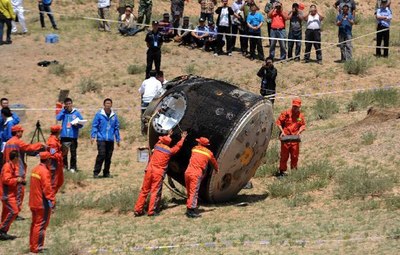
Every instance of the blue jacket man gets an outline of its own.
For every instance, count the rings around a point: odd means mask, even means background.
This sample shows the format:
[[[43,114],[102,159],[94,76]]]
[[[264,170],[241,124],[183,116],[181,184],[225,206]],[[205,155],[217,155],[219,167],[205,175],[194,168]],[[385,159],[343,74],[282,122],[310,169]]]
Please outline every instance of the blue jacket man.
[[[62,130],[60,135],[62,147],[64,168],[68,170],[68,151],[70,150],[71,153],[70,166],[69,170],[74,173],[77,168],[77,157],[76,153],[78,144],[79,129],[83,127],[82,125],[77,123],[77,119],[83,120],[83,117],[77,109],[73,108],[73,102],[71,98],[66,98],[64,101],[64,109],[60,111],[56,118],[58,121],[62,121]]]
[[[116,113],[112,109],[112,101],[110,98],[106,98],[103,103],[104,108],[97,112],[92,122],[91,141],[93,144],[93,141],[97,140],[97,145],[98,153],[95,164],[94,169],[94,178],[100,177],[99,176],[100,171],[104,161],[103,177],[106,178],[110,177],[110,170],[111,160],[114,148],[114,141],[116,141],[118,146],[120,145],[120,135],[119,130],[120,126],[118,118]]]
[[[3,155],[2,151],[4,150],[4,146],[7,141],[12,137],[12,133],[11,128],[15,125],[19,123],[19,119],[17,116],[18,120],[18,121],[14,120],[13,115],[11,111],[8,107],[4,107],[1,111],[0,122],[0,172],[1,174],[1,169],[3,165]]]

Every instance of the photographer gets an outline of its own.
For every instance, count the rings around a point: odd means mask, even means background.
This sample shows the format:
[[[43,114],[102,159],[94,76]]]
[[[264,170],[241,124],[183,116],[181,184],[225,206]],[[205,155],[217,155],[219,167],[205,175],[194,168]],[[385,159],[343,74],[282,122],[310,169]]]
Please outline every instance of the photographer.
[[[274,66],[273,64],[273,60],[271,57],[267,57],[269,58],[266,58],[265,62],[260,69],[257,74],[257,76],[261,78],[261,83],[260,94],[265,97],[266,96],[274,95],[276,92],[276,84],[277,70]],[[272,96],[267,98],[273,103],[271,104],[274,104],[274,100],[275,98],[276,97]]]
[[[349,6],[345,4],[342,8],[342,12],[337,17],[337,22],[336,23],[339,28],[339,32],[338,34],[341,53],[341,62],[346,61],[348,61],[352,59],[352,27],[354,23],[354,19],[351,13],[349,13]]]
[[[305,40],[307,41],[304,46],[306,46],[304,59],[305,63],[308,63],[310,59],[310,54],[312,46],[313,45],[314,45],[316,52],[317,63],[322,64],[322,60],[321,39],[321,23],[324,18],[318,11],[316,5],[314,5],[314,4],[310,6],[309,14],[304,17],[304,19],[307,23],[307,28],[305,34]]]
[[[64,168],[68,170],[68,152],[70,149],[71,155],[70,162],[70,166],[69,170],[73,173],[77,170],[77,151],[78,143],[79,129],[83,127],[83,126],[74,122],[75,124],[71,123],[76,119],[82,120],[83,118],[79,111],[73,107],[73,102],[71,98],[66,98],[64,101],[64,108],[56,117],[57,121],[62,121],[61,139],[63,155],[63,160]]]
[[[275,56],[275,54],[276,40],[273,40],[273,38],[281,39],[280,41],[279,39],[280,51],[280,60],[282,60],[286,59],[286,43],[285,41],[286,39],[285,22],[288,18],[287,14],[282,9],[282,5],[280,2],[276,1],[273,5],[273,9],[268,13],[268,16],[271,20],[271,35],[270,56],[273,60]]]
[[[288,15],[288,19],[290,20],[290,25],[288,39],[290,39],[288,42],[288,56],[289,60],[292,59],[292,56],[294,44],[296,44],[295,52],[295,56],[294,60],[296,61],[300,61],[301,44],[302,36],[302,24],[303,16],[304,16],[300,8],[298,3],[294,3],[292,6],[292,11],[290,11]],[[290,40],[300,40],[295,42]]]

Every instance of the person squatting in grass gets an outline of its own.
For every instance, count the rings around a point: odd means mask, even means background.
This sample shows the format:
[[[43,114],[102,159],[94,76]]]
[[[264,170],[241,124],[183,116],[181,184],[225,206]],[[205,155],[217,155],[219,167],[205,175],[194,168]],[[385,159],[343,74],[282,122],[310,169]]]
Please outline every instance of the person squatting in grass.
[[[170,147],[172,140],[171,136],[173,133],[171,129],[166,136],[160,136],[158,142],[154,145],[153,151],[146,168],[143,182],[141,190],[136,203],[134,207],[134,216],[141,216],[145,214],[144,210],[144,206],[148,195],[150,192],[150,198],[147,215],[150,216],[157,216],[158,214],[157,210],[161,199],[163,182],[167,169],[170,158],[177,153],[178,153],[182,146],[187,135],[187,132],[181,132],[181,139],[177,142],[175,146]]]
[[[19,157],[18,170],[15,174],[20,177],[25,181],[27,169],[27,166],[25,162],[25,152],[36,152],[44,150],[46,146],[40,142],[32,144],[27,144],[20,139],[23,135],[24,128],[20,125],[16,125],[12,127],[12,133],[13,137],[5,144],[4,148],[3,157],[3,161],[6,162],[10,160],[10,153],[15,150],[18,151]],[[17,196],[16,196],[18,207],[18,212],[21,212],[25,191],[25,186],[21,183],[17,183]],[[24,217],[17,216],[17,220],[24,220]]]
[[[0,197],[2,201],[2,209],[0,229],[0,240],[12,240],[16,238],[15,236],[7,234],[9,230],[11,225],[16,218],[19,212],[18,202],[17,201],[18,193],[18,189],[19,185],[25,185],[24,179],[18,175],[19,167],[19,152],[16,150],[12,150],[9,155],[9,159],[4,165],[1,173],[0,190]]]
[[[62,127],[59,125],[53,125],[50,129],[51,133],[46,143],[51,154],[50,166],[49,166],[51,174],[51,185],[53,189],[56,195],[64,182],[64,175],[63,171],[64,167],[63,164],[62,147],[61,142],[59,137]]]
[[[287,168],[287,162],[290,155],[291,161],[291,169],[297,169],[297,165],[298,161],[300,145],[299,139],[293,140],[286,140],[285,137],[292,135],[298,136],[305,130],[306,126],[304,115],[300,112],[301,104],[301,99],[292,99],[292,108],[282,112],[279,117],[276,121],[276,124],[280,130],[281,149],[280,158],[279,172],[277,173],[278,177],[285,176]]]
[[[198,145],[192,148],[192,152],[188,167],[185,172],[185,182],[187,194],[187,207],[186,216],[190,218],[194,218],[201,217],[197,210],[198,196],[202,180],[205,176],[208,165],[210,162],[216,173],[219,170],[217,162],[212,152],[206,146],[211,145],[208,139],[204,137],[196,138]]]
[[[116,141],[118,148],[120,145],[120,125],[117,114],[112,110],[112,101],[110,98],[106,98],[103,102],[104,108],[98,111],[95,116],[92,123],[91,137],[91,141],[92,145],[96,139],[97,145],[98,155],[97,155],[93,173],[93,177],[98,178],[104,161],[103,177],[106,178],[110,177],[110,170],[111,160],[114,148],[114,141]]]
[[[76,119],[84,120],[81,114],[77,109],[73,107],[73,102],[71,98],[65,98],[64,103],[64,108],[57,114],[56,119],[58,121],[62,121],[61,140],[62,145],[63,159],[64,169],[68,171],[68,150],[71,154],[70,160],[69,171],[73,173],[77,170],[77,153],[78,143],[79,131],[83,126],[76,121]]]
[[[44,241],[47,227],[50,221],[51,214],[55,207],[56,200],[54,191],[51,186],[51,176],[49,167],[51,158],[51,154],[48,151],[39,153],[40,159],[40,164],[35,167],[32,171],[30,181],[30,187],[29,206],[32,213],[32,219],[30,231],[30,252],[35,253],[41,253],[44,249]]]
[[[144,29],[140,28],[139,29],[135,23],[136,18],[133,14],[132,11],[132,7],[128,6],[125,9],[124,15],[123,13],[120,18],[120,22],[118,25],[118,29],[121,35],[129,36],[133,36]]]

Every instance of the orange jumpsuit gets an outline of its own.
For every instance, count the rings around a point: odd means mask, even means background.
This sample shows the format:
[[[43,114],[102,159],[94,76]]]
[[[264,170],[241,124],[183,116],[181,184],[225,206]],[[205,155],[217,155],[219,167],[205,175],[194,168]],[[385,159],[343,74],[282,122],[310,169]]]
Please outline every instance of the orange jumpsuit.
[[[146,169],[141,191],[140,193],[134,209],[135,212],[142,213],[147,197],[150,191],[150,198],[148,211],[148,215],[153,215],[158,205],[161,198],[162,192],[163,181],[165,176],[168,163],[171,157],[177,153],[181,148],[185,139],[183,137],[175,146],[171,148],[163,143],[159,142],[155,144],[150,160]]]
[[[218,171],[218,167],[217,162],[213,154],[210,150],[203,146],[197,144],[192,150],[192,154],[189,163],[188,167],[185,172],[185,181],[188,198],[187,199],[187,209],[195,209],[197,206],[198,195],[201,183],[202,180],[205,174],[205,170],[210,162],[216,171]]]
[[[47,141],[47,145],[50,149],[50,153],[52,154],[51,161],[50,169],[51,171],[51,185],[56,194],[64,182],[63,164],[63,160],[60,140],[54,135],[50,135],[50,136]]]
[[[277,125],[282,127],[285,134],[288,135],[296,135],[302,126],[306,125],[305,119],[302,113],[299,112],[295,113],[290,109],[281,113],[279,117],[276,122]],[[290,155],[291,161],[291,169],[296,169],[299,155],[299,142],[281,142],[281,147],[280,164],[279,169],[282,173],[287,170],[287,162]]]
[[[19,152],[20,158],[18,166],[18,170],[17,177],[22,177],[25,182],[27,164],[24,162],[25,152],[32,151],[37,151],[41,149],[43,144],[39,143],[31,144],[27,144],[20,139],[16,136],[14,136],[9,140],[8,140],[4,148],[3,158],[3,162],[5,162],[9,161],[9,155],[11,151],[16,150]],[[21,211],[22,203],[24,198],[25,186],[21,184],[17,184],[17,200],[19,211]]]
[[[45,164],[41,163],[33,169],[30,180],[30,187],[29,206],[31,210],[32,214],[32,221],[30,231],[30,251],[34,253],[38,253],[43,249],[46,230],[47,226],[48,226],[52,209],[55,203],[55,194],[51,186],[51,176],[50,171]]]
[[[10,161],[5,163],[2,169],[1,177],[0,194],[3,206],[1,218],[0,231],[4,233],[7,233],[11,225],[17,216],[19,212],[19,210],[16,197],[17,197],[17,188],[18,184],[17,183],[18,165],[16,165]]]

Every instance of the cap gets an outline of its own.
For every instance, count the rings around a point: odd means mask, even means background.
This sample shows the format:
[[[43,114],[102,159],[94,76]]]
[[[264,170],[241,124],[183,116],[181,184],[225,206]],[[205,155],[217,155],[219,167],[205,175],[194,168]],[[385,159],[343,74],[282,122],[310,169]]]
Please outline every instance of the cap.
[[[163,17],[169,17],[170,16],[169,13],[165,13],[164,12]]]
[[[160,136],[159,139],[160,142],[166,145],[169,145],[170,144],[172,140],[170,136]]]
[[[40,152],[39,155],[40,159],[43,160],[49,159],[51,157],[51,153],[47,151],[43,151],[45,152]]]
[[[20,125],[14,125],[11,129],[12,132],[24,131],[23,127]]]
[[[301,99],[297,98],[295,99],[293,99],[292,102],[292,106],[302,107],[301,106]]]
[[[204,137],[199,137],[201,138],[196,139],[197,142],[204,146],[206,146],[210,145],[209,141],[210,140]]]
[[[153,22],[152,20],[152,25],[158,25],[160,23],[156,20],[154,20]]]
[[[62,128],[61,125],[54,125],[50,127],[50,131],[53,132],[60,132]]]
[[[189,20],[191,19],[187,16],[185,16],[184,15],[183,20]]]
[[[205,22],[205,19],[201,18],[200,17],[199,22]]]

